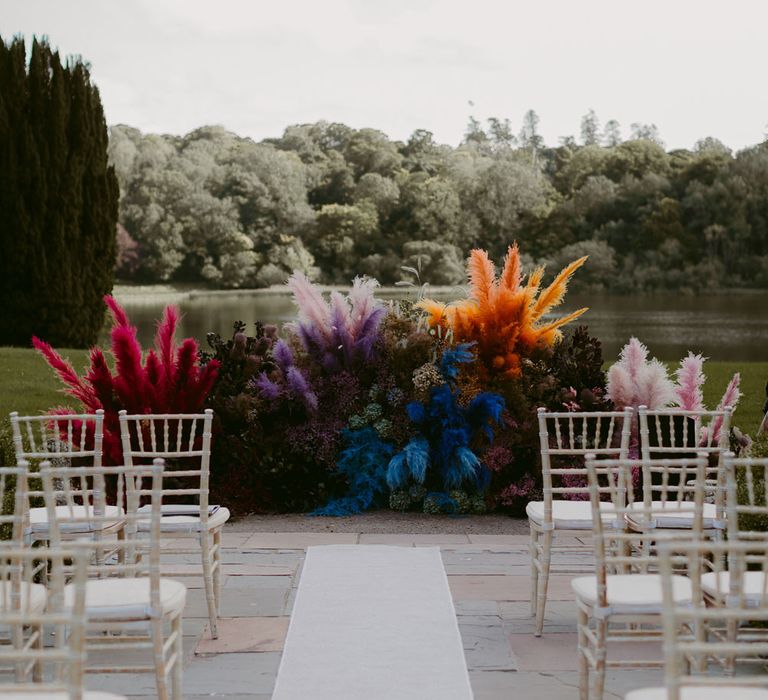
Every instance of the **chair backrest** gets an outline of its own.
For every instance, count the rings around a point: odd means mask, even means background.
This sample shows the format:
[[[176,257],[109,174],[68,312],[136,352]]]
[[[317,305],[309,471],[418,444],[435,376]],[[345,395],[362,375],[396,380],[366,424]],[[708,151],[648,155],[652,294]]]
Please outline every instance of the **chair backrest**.
[[[28,692],[41,697],[65,692],[70,700],[82,699],[85,656],[85,597],[87,553],[76,549],[44,548],[3,549],[0,555],[0,577],[5,595],[0,596],[0,626],[10,630],[10,643],[2,647],[2,666],[8,664],[16,678],[0,681],[0,694],[24,695]],[[37,663],[43,667],[43,682],[32,682],[30,678],[32,669]],[[72,596],[65,599],[64,587],[66,583],[71,583]],[[47,632],[51,633],[42,644],[40,637]],[[40,580],[47,581],[47,589],[40,584]]]
[[[199,506],[199,516],[203,524],[207,523],[209,512],[209,476],[213,411],[208,408],[203,414],[140,414],[130,415],[122,410],[119,415],[123,455],[126,466],[130,467],[144,464],[157,457],[167,461],[164,476],[163,496],[165,504],[192,500]],[[178,466],[174,466],[174,461],[178,461]]]
[[[538,414],[543,490],[545,509],[544,519],[547,523],[552,522],[552,498],[588,498],[587,472],[584,463],[585,455],[591,454],[604,458],[624,459],[628,457],[632,418],[632,408],[627,408],[622,411],[608,412],[551,412],[539,407]]]
[[[95,466],[101,466],[102,456],[104,421],[104,411],[100,409],[94,414],[52,414],[32,416],[20,416],[16,411],[10,414],[14,447],[17,461],[23,460],[35,464],[40,460],[63,460],[86,459]]]
[[[586,456],[592,517],[596,575],[598,586],[598,607],[607,607],[607,576],[614,573],[646,573],[657,566],[656,541],[683,536],[690,540],[690,531],[656,531],[658,521],[670,514],[663,501],[636,498],[633,483],[633,471],[637,466],[636,460],[599,460],[593,455]],[[696,486],[708,463],[704,454],[695,459],[661,460],[654,462],[654,467],[664,467],[668,473],[682,477],[683,488],[695,492],[695,503],[701,511],[704,489]],[[694,476],[693,480],[686,479],[688,475]],[[691,516],[700,518],[694,511]],[[690,480],[695,483],[686,485]]]
[[[43,483],[50,530],[49,539],[54,546],[60,546],[63,540],[76,536],[76,542],[66,542],[66,546],[87,549],[91,554],[88,567],[88,575],[98,577],[150,577],[154,610],[159,610],[160,560],[160,522],[161,514],[163,461],[157,458],[150,467],[56,467],[47,462],[41,464],[40,472]],[[101,512],[89,505],[95,499],[94,494],[109,477],[115,478],[119,503],[125,503],[125,510]],[[149,499],[150,505],[149,512],[139,512],[140,501]],[[144,531],[148,531],[149,537],[140,536],[140,520]],[[118,529],[124,529],[124,536],[117,538]],[[64,494],[64,505],[60,503]]]
[[[768,458],[738,458],[731,452],[727,452],[724,457],[724,468],[726,476],[726,496],[727,526],[729,540],[768,540]]]
[[[52,414],[32,416],[20,416],[16,411],[10,414],[15,454],[18,466],[24,461],[30,478],[28,485],[28,497],[33,498],[42,498],[43,494],[38,479],[31,475],[38,471],[41,460],[48,460],[62,466],[71,465],[73,460],[98,467],[102,465],[104,422],[104,411],[100,409],[93,414]]]
[[[745,686],[768,686],[768,675],[764,672],[765,658],[768,653],[768,639],[745,634],[710,634],[698,639],[692,631],[703,624],[722,630],[756,622],[768,623],[768,542],[689,541],[663,542],[659,544],[659,568],[662,581],[664,640],[666,668],[666,684],[670,699],[679,700],[681,687],[702,685]],[[757,674],[715,675],[691,675],[687,670],[692,659],[720,659],[737,656],[740,663],[752,660],[758,667]],[[680,574],[681,570],[687,571],[692,587],[692,602],[679,603],[674,596],[674,576]],[[712,597],[712,583],[717,581],[718,596]],[[729,575],[723,576],[726,561]]]
[[[28,511],[29,501],[27,493],[27,479],[28,463],[22,459],[17,467],[0,467],[0,539],[7,545],[19,546],[23,544],[24,536],[28,521]]]
[[[690,457],[702,452],[717,455],[717,460],[720,464],[722,455],[729,448],[729,435],[732,407],[715,410],[688,411],[676,408],[652,410],[640,405],[638,409],[641,450],[641,457],[646,460],[662,458]]]

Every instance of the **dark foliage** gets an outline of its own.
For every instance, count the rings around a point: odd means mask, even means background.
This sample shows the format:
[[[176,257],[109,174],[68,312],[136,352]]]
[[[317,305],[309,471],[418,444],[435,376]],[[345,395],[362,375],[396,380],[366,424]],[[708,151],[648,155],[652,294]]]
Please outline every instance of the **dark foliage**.
[[[113,168],[107,164],[107,130],[97,87],[92,84],[88,67],[80,59],[63,62],[45,41],[33,40],[28,66],[24,38],[18,37],[8,44],[0,39],[0,251],[0,293],[5,307],[0,317],[0,343],[27,346],[34,334],[54,344],[69,347],[85,347],[95,342],[104,320],[103,296],[111,291],[116,252],[115,237],[119,191]]]

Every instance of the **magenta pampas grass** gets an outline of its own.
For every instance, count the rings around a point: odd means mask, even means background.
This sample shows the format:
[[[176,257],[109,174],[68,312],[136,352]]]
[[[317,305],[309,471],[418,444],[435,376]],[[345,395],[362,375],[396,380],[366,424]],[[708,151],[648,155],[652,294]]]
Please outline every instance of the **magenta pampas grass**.
[[[694,411],[705,410],[702,387],[706,379],[703,369],[705,359],[701,354],[695,355],[691,352],[681,361],[680,366],[676,372],[677,386],[675,390],[678,406],[685,410]]]
[[[129,320],[125,311],[111,295],[106,295],[102,298],[109,309],[114,321],[115,325],[129,327]]]
[[[158,325],[155,337],[155,344],[158,356],[162,366],[164,377],[164,388],[172,387],[175,379],[175,366],[174,362],[175,346],[174,336],[180,316],[178,308],[174,306],[167,306],[164,311],[162,319]]]
[[[66,386],[65,393],[81,401],[91,411],[101,407],[92,388],[85,384],[79,377],[71,364],[66,361],[47,343],[33,336],[32,343],[34,347],[46,360]]]

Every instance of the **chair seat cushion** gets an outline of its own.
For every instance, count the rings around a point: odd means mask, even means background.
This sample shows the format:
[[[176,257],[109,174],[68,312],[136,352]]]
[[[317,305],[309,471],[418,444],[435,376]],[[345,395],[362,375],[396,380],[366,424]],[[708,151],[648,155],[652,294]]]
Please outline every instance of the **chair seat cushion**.
[[[768,600],[768,591],[765,571],[746,571],[742,581],[742,590],[747,604],[758,606],[762,600]],[[730,574],[726,571],[704,573],[701,577],[701,584],[703,592],[714,599],[722,599],[729,595],[730,589]]]
[[[198,506],[191,506],[188,514],[179,515],[180,506],[172,504],[163,504],[162,510],[173,514],[163,514],[161,518],[161,532],[200,531],[202,527]],[[207,525],[208,530],[215,529],[224,525],[230,519],[230,511],[225,507],[218,506],[215,512],[209,514]],[[140,531],[148,531],[151,524],[141,516],[145,515],[140,511],[140,519],[138,525]]]
[[[148,577],[138,578],[118,578],[89,579],[86,584],[86,613],[89,621],[100,620],[143,620],[149,618],[151,611],[150,580]],[[163,615],[169,615],[181,612],[185,606],[187,589],[183,583],[172,579],[162,578],[160,582],[160,603]],[[73,584],[65,586],[65,606],[72,607],[75,593]]]
[[[718,685],[716,686],[694,686],[682,687],[680,693],[680,700],[722,700],[726,698],[730,700],[768,700],[768,688],[753,688],[741,686],[734,686]],[[668,700],[668,690],[662,686],[631,691],[625,696],[625,700]]]
[[[47,600],[47,589],[43,584],[23,583],[19,586],[20,597],[19,610],[37,614],[45,609]],[[2,609],[10,611],[11,605],[10,596],[14,587],[7,581],[0,581],[0,605]]]
[[[92,532],[99,530],[109,530],[119,527],[123,522],[123,509],[116,506],[105,506],[104,516],[99,516],[100,522],[96,523],[87,521],[86,517],[94,513],[90,505],[87,512],[84,505],[75,506],[71,509],[65,505],[56,507],[57,522],[61,532],[65,534]],[[30,508],[29,515],[30,527],[32,534],[40,534],[49,532],[48,512],[45,507]],[[69,523],[70,513],[73,518]]]
[[[592,531],[592,512],[590,500],[581,501],[569,500],[552,500],[552,517],[555,529],[586,530]],[[526,513],[531,520],[538,524],[545,524],[545,505],[543,501],[532,501],[527,504]],[[603,521],[609,521],[614,518],[608,510],[612,507],[607,502],[604,509],[606,512],[603,517]]]
[[[662,596],[661,577],[656,574],[632,574],[630,575],[608,575],[607,580],[607,604],[617,612],[635,612],[660,613],[662,606]],[[593,576],[573,578],[571,584],[574,593],[578,599],[590,605],[597,604],[597,578]],[[673,595],[677,603],[692,602],[692,589],[690,580],[683,576],[673,576]]]
[[[654,502],[652,506],[652,515],[656,528],[665,529],[691,529],[693,525],[695,504],[691,501],[672,501],[668,502]],[[637,502],[629,505],[626,518],[630,528],[643,530],[646,519],[646,513],[642,512],[643,503]],[[713,529],[722,527],[722,519],[717,517],[717,505],[706,502],[703,507],[703,529]]]

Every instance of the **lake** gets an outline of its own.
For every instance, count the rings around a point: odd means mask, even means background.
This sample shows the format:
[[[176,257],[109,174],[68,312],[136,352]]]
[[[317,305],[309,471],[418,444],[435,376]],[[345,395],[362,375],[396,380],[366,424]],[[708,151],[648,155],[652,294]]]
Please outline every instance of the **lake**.
[[[569,294],[560,310],[564,312],[585,306],[591,308],[581,319],[602,342],[605,360],[613,360],[631,335],[635,335],[648,346],[652,355],[664,360],[679,360],[690,349],[717,361],[768,361],[768,293],[719,296],[710,295],[688,296],[670,294],[626,297],[603,294]],[[281,324],[293,320],[295,310],[290,296],[279,290],[215,291],[180,292],[164,288],[118,287],[114,292],[138,327],[140,339],[144,345],[151,343],[155,323],[167,303],[177,303],[183,315],[179,337],[192,335],[206,348],[205,335],[212,330],[226,337],[231,336],[233,321],[242,320],[250,325],[256,321]],[[381,292],[382,298],[404,297],[410,293],[406,290]],[[442,290],[436,297],[443,299],[455,298],[455,292]]]

